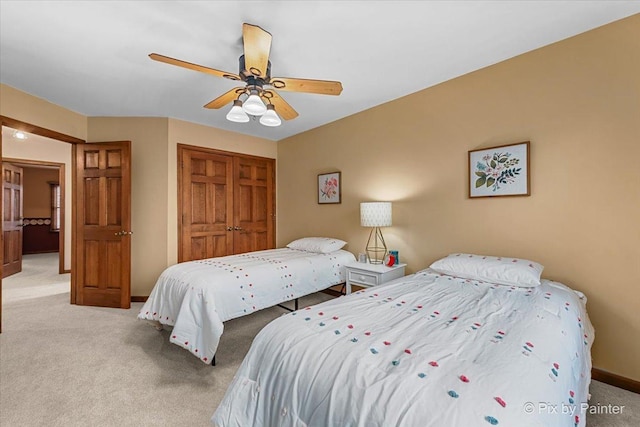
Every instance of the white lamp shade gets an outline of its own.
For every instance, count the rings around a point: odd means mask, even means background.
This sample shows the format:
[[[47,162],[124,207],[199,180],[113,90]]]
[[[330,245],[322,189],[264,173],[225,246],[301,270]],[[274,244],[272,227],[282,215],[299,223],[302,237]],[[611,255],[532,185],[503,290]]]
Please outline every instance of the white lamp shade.
[[[257,91],[253,90],[250,93],[250,95],[244,103],[242,107],[245,113],[255,116],[260,116],[264,114],[267,110],[267,108],[259,96]]]
[[[238,100],[234,100],[233,106],[228,113],[226,117],[229,121],[244,123],[248,122],[250,120],[248,116],[244,111],[242,107],[242,101]]]
[[[360,206],[361,226],[368,227],[375,227],[392,226],[392,202],[362,202]]]
[[[271,104],[268,104],[266,113],[260,118],[260,123],[265,126],[274,127],[281,125],[281,120],[275,111],[275,107]]]

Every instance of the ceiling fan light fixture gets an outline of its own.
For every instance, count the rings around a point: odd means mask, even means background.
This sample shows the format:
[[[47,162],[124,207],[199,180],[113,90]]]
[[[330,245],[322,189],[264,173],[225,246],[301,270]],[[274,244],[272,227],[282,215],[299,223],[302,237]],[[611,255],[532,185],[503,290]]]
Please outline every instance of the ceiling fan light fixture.
[[[260,123],[265,126],[276,127],[281,125],[281,120],[275,110],[275,106],[271,104],[266,105],[267,111],[260,119]]]
[[[276,89],[285,91],[338,96],[342,91],[342,85],[339,81],[317,80],[286,77],[271,77],[271,63],[270,59],[272,35],[268,32],[256,25],[243,23],[242,32],[243,54],[239,57],[237,74],[173,58],[155,53],[148,54],[152,60],[223,78],[242,82],[241,86],[231,89],[202,106],[208,109],[221,109],[233,101],[233,106],[226,116],[229,121],[244,123],[259,120],[262,125],[274,127],[282,125],[282,120],[291,120],[298,117],[298,113],[277,93]],[[266,114],[263,120],[259,119]]]
[[[244,112],[250,115],[257,116],[262,116],[267,110],[267,108],[263,102],[258,94],[258,90],[252,89],[249,96],[242,106]]]
[[[242,123],[246,123],[250,120],[248,115],[244,112],[243,108],[243,104],[241,100],[237,99],[233,101],[233,106],[226,116],[227,120],[234,122]]]

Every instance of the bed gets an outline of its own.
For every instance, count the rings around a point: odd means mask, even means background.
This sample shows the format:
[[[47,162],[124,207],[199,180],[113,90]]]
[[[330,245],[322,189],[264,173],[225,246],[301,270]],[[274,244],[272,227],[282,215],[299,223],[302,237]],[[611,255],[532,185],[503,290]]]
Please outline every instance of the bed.
[[[584,295],[560,283],[543,279],[531,286],[501,284],[477,279],[482,276],[435,269],[432,267],[400,279],[284,315],[267,325],[257,336],[211,420],[215,426],[418,426],[422,427],[503,425],[524,427],[585,426],[584,405],[587,401],[591,364],[590,353],[594,332],[586,312]],[[488,276],[501,276],[505,268],[499,267]],[[524,260],[501,259],[502,264]]]
[[[224,328],[223,322],[261,310],[345,282],[345,270],[344,265],[355,261],[355,257],[350,252],[340,249],[346,242],[337,239],[323,238],[303,238],[290,243],[287,247],[181,263],[169,267],[159,277],[149,297],[139,312],[138,318],[173,327],[169,341],[186,349],[205,363],[212,363]]]

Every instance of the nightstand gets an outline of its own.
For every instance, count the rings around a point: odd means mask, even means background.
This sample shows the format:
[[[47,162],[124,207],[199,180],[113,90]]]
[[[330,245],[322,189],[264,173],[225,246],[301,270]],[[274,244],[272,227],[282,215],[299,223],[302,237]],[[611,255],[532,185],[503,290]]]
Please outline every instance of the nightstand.
[[[350,294],[352,285],[364,287],[370,287],[379,285],[400,277],[404,276],[404,272],[406,264],[401,263],[390,267],[380,264],[358,263],[352,263],[345,266],[346,270],[346,294]]]

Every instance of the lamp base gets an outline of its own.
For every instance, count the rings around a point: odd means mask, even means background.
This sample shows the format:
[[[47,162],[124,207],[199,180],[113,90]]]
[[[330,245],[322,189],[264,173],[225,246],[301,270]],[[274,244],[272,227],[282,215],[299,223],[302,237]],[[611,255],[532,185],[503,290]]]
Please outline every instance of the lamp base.
[[[379,227],[375,227],[371,230],[366,246],[366,251],[368,259],[371,264],[382,264],[387,253],[387,247]]]

